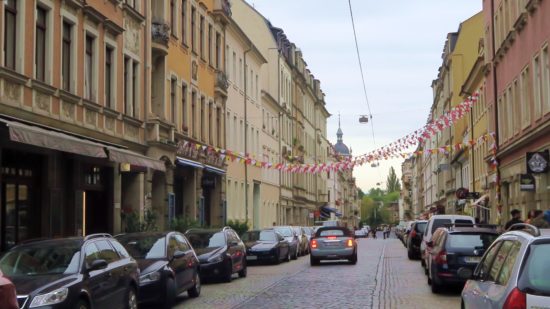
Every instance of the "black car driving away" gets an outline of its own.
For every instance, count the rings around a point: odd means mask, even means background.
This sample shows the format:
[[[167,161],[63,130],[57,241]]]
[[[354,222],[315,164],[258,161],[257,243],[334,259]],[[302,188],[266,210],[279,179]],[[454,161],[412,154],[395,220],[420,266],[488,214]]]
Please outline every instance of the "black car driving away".
[[[231,282],[233,273],[238,273],[239,277],[243,278],[247,276],[246,253],[246,247],[234,230],[229,227],[225,227],[221,229],[190,229],[185,234],[198,256],[200,263],[200,275],[202,280],[210,279],[221,280],[224,282]]]
[[[39,307],[44,308],[76,308],[80,309],[93,308],[123,308],[136,309],[139,275],[138,265],[119,242],[107,234],[93,234],[84,238],[80,237],[59,239],[43,240],[25,243],[12,248],[0,258],[0,268],[3,273],[12,280],[16,287],[19,305],[22,309]]]
[[[144,232],[118,235],[115,237],[137,261],[140,269],[139,303],[158,303],[164,308],[171,308],[177,295],[187,291],[189,297],[196,297],[200,296],[201,286],[199,271],[199,261],[193,249],[183,234],[176,232]]]
[[[490,228],[468,227],[441,227],[436,230],[427,246],[431,248],[428,260],[428,284],[431,284],[432,293],[438,293],[444,285],[464,285],[466,281],[465,277],[463,273],[467,272],[471,274],[475,269],[479,263],[484,253],[499,236],[496,230]]]
[[[290,261],[290,248],[288,243],[282,235],[278,233],[273,229],[266,229],[264,230],[255,230],[244,233],[241,237],[247,248],[247,253],[246,257],[247,261],[270,261],[278,265],[282,261]]]
[[[412,259],[421,258],[421,253],[420,248],[422,241],[425,229],[427,225],[428,221],[424,220],[419,220],[412,223],[409,231],[405,231],[408,233],[406,245],[408,254],[408,258],[412,260]]]

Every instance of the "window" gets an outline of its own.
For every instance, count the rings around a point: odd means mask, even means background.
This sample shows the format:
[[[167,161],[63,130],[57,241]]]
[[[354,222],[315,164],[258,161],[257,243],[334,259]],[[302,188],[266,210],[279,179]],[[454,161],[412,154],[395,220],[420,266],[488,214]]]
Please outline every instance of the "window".
[[[125,57],[124,60],[123,75],[123,79],[124,87],[123,85],[124,99],[124,103],[125,113],[129,115],[131,114],[132,109],[130,99],[131,101],[130,94],[130,74],[129,69],[131,64],[131,60],[129,57]]]
[[[243,62],[242,58],[239,58],[239,64],[238,77],[239,79],[238,84],[241,89],[243,86]]]
[[[94,100],[93,95],[93,74],[94,62],[93,64],[94,56],[93,50],[94,44],[94,38],[86,34],[85,45],[85,69],[84,84],[85,88],[84,97],[89,100]]]
[[[196,52],[196,8],[192,6],[191,9],[191,43],[192,51],[195,52]]]
[[[96,245],[99,250],[98,257],[99,255],[99,259],[103,259],[104,260],[108,262],[106,263],[112,263],[118,261],[120,258],[116,252],[110,244],[105,240],[100,240],[94,243],[96,244]]]
[[[174,78],[171,79],[170,90],[170,111],[171,119],[172,123],[176,124],[176,94],[177,80]]]
[[[218,108],[216,111],[216,144],[218,147],[222,147],[222,142],[221,123],[221,108]]]
[[[208,130],[209,138],[208,143],[212,145],[214,144],[214,136],[213,138],[214,131],[213,124],[214,126],[213,115],[213,111],[215,107],[214,108],[213,102],[210,102],[208,105]]]
[[[113,48],[108,46],[107,45],[105,52],[105,106],[114,109],[114,101],[112,97],[113,93],[112,94],[113,68]]]
[[[209,24],[208,29],[208,60],[211,65],[212,63],[212,26],[213,25]]]
[[[171,35],[176,36],[177,26],[177,21],[175,5],[175,0],[170,0],[170,19]]]
[[[215,67],[218,69],[220,68],[221,58],[221,38],[220,33],[216,32],[216,47],[215,45],[216,51],[216,63]]]
[[[544,47],[541,55],[542,75],[542,97],[544,101],[543,104],[543,114],[550,112],[550,60],[548,50],[548,46]]]
[[[15,71],[16,67],[16,46],[17,24],[17,0],[8,0],[4,2],[4,66]]]
[[[509,241],[504,241],[497,254],[492,265],[487,277],[487,281],[495,282],[499,282],[497,280],[499,276],[501,270],[505,262],[507,257],[511,250],[513,245],[513,242]]]
[[[201,58],[204,59],[204,39],[205,41],[204,32],[205,20],[204,16],[201,15],[200,17],[199,32],[199,49]]]
[[[182,123],[182,127],[185,129],[187,125],[187,86],[184,84],[182,84],[182,95],[181,99]]]
[[[139,82],[139,63],[138,63],[134,61],[132,65],[132,87],[133,91],[132,110],[132,116],[136,118],[139,117],[139,92],[140,88],[138,84]]]
[[[205,141],[206,136],[205,135],[205,124],[206,126],[205,119],[205,110],[206,100],[204,96],[202,96],[200,100],[200,125],[199,123],[200,129],[200,137],[202,141]]]
[[[508,282],[514,268],[515,262],[516,264],[517,257],[521,247],[521,243],[517,242],[513,242],[513,244],[507,257],[503,264],[497,279],[496,283],[499,284],[503,285],[507,285]]]
[[[531,122],[530,96],[529,95],[530,88],[529,79],[529,68],[525,68],[521,75],[521,104],[522,110],[521,114],[522,118],[522,127],[527,127]]]
[[[233,52],[232,61],[233,61],[232,66],[232,80],[235,85],[237,82],[236,78],[237,74],[237,67],[236,54],[237,53]]]
[[[186,19],[187,13],[187,0],[182,0],[181,5],[182,6],[181,11],[181,36],[182,44],[186,45],[186,36],[187,34],[186,28],[187,17]]]
[[[90,243],[92,244],[87,245],[84,250],[86,267],[90,267],[92,263],[93,262],[98,259],[99,259],[99,251],[95,244],[94,243]]]
[[[192,91],[192,98],[191,105],[192,103],[191,115],[190,120],[191,118],[191,125],[192,135],[195,139],[196,137],[196,125],[195,121],[196,117],[196,105],[197,95],[195,91]]]
[[[72,29],[72,24],[71,24],[63,20],[62,47],[62,66],[61,70],[62,78],[62,85],[63,89],[67,91],[71,91],[71,69],[72,65],[71,61],[72,39],[71,41]]]
[[[541,117],[541,105],[543,98],[542,98],[541,75],[541,69],[540,60],[539,56],[535,56],[533,60],[533,84],[534,106],[534,112],[535,120]]]
[[[546,241],[537,241],[530,245],[529,252],[520,275],[518,282],[518,288],[523,291],[527,291],[528,290],[536,292],[535,295],[548,295],[550,291],[550,283],[548,279],[548,268],[549,270],[548,257],[550,254],[550,244]]]
[[[36,30],[35,53],[35,61],[36,79],[40,80],[45,82],[46,72],[46,40],[47,40],[46,36],[47,26],[46,27],[47,12],[43,7],[37,7],[36,12]]]

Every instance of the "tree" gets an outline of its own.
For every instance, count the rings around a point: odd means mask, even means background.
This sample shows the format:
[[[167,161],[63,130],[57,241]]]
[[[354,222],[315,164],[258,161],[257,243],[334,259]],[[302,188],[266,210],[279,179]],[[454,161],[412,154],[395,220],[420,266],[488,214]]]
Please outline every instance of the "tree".
[[[394,192],[401,191],[401,185],[399,179],[398,179],[394,169],[393,167],[390,167],[389,174],[387,178],[386,185],[387,183],[387,192],[389,193]]]
[[[362,191],[363,190],[359,188],[358,191],[358,197],[361,201],[365,195],[366,194]]]

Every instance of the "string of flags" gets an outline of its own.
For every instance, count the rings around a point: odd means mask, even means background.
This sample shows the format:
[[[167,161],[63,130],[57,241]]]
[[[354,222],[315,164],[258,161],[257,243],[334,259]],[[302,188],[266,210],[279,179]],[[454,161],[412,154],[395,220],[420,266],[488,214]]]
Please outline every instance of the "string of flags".
[[[441,116],[436,120],[427,124],[423,128],[405,136],[386,146],[362,155],[354,157],[337,156],[338,162],[309,164],[301,163],[291,163],[295,161],[303,161],[303,157],[295,156],[285,157],[290,163],[276,163],[259,160],[255,156],[248,153],[234,151],[187,141],[183,141],[178,144],[178,153],[189,153],[189,151],[202,152],[207,155],[213,155],[218,157],[220,161],[240,163],[260,168],[273,169],[286,172],[297,173],[309,173],[314,174],[323,172],[352,170],[354,167],[377,161],[415,156],[442,154],[447,155],[453,150],[457,151],[468,148],[495,138],[494,133],[484,135],[475,140],[445,146],[432,149],[425,149],[414,152],[406,152],[409,148],[418,144],[422,144],[440,132],[450,127],[467,114],[478,100],[479,96],[477,92],[463,102]],[[496,153],[496,144],[490,147],[494,154]],[[496,164],[496,155],[492,156],[495,158],[491,160],[491,164]]]

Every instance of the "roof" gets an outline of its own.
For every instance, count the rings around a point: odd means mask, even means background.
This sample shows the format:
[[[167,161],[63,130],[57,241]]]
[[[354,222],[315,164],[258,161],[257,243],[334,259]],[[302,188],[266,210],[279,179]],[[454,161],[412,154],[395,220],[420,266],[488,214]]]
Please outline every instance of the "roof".
[[[430,219],[467,219],[472,220],[472,222],[475,222],[474,218],[470,216],[460,215],[433,215]]]
[[[451,229],[449,229],[449,233],[481,233],[500,234],[494,229],[486,228],[466,227],[455,227]]]
[[[350,153],[349,148],[342,142],[340,141],[335,144],[334,148],[339,154],[344,155],[350,155]]]

